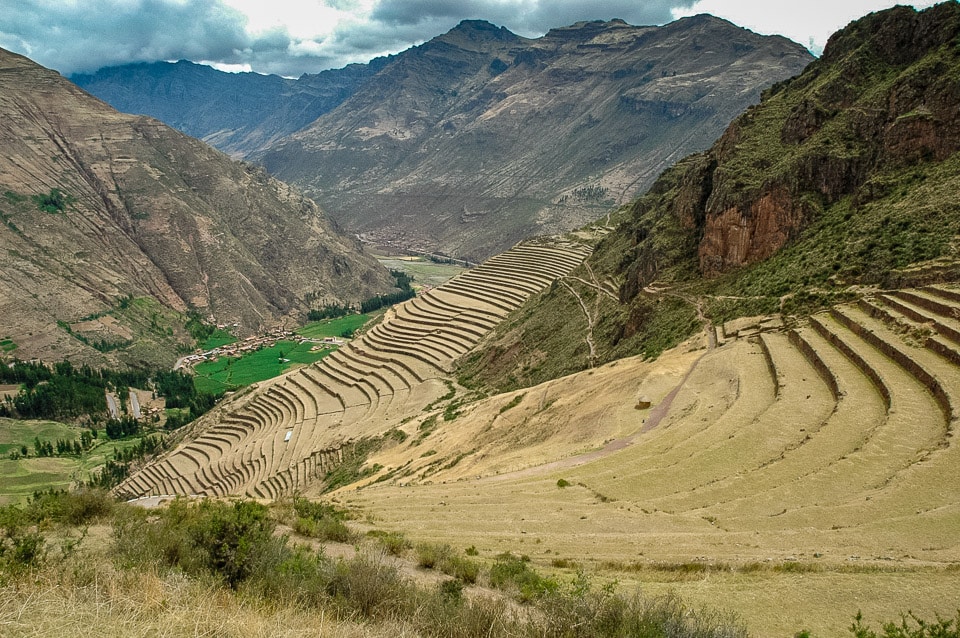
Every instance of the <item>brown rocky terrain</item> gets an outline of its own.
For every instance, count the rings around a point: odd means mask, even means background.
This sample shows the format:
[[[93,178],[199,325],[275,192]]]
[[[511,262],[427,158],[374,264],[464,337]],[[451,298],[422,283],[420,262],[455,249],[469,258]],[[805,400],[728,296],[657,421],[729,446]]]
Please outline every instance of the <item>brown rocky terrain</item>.
[[[920,14],[905,7],[865,17],[831,38],[822,56],[789,89],[789,113],[774,131],[780,139],[771,138],[762,125],[768,114],[750,111],[731,125],[707,156],[715,164],[710,191],[702,207],[703,235],[698,251],[700,269],[708,277],[763,260],[782,248],[825,208],[848,196],[859,206],[887,194],[875,178],[882,172],[945,160],[960,148],[960,92],[956,80],[956,52],[946,50],[960,31],[960,16],[955,3],[944,3]],[[751,184],[738,179],[750,170],[758,179]]]
[[[465,21],[450,32],[396,56],[342,104],[301,131],[253,156],[275,175],[301,187],[349,229],[381,241],[479,260],[506,248],[523,237],[575,228],[644,192],[662,170],[685,155],[709,145],[733,117],[758,99],[761,89],[800,72],[813,59],[804,48],[781,37],[763,37],[711,16],[697,16],[659,27],[635,27],[620,21],[578,23],[531,41],[483,21]]]
[[[183,335],[184,312],[195,311],[205,320],[237,325],[244,334],[306,309],[308,297],[315,304],[356,301],[390,289],[390,277],[373,259],[362,254],[358,245],[335,230],[312,201],[253,166],[242,164],[152,119],[121,114],[59,76],[21,56],[0,50],[0,192],[0,246],[0,336],[16,345],[16,356],[101,362],[115,358],[131,362],[174,360],[173,343]]]

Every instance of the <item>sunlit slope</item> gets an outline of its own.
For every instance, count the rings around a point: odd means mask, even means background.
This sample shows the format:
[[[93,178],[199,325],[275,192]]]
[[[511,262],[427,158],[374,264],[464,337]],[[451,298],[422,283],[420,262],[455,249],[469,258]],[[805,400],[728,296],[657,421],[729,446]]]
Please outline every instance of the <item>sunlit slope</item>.
[[[834,308],[786,329],[743,329],[729,335],[719,330],[719,347],[707,351],[697,340],[669,353],[655,364],[629,359],[515,393],[487,399],[419,444],[401,444],[369,460],[384,465],[384,473],[415,458],[403,476],[340,495],[381,522],[419,536],[494,550],[534,542],[556,554],[588,561],[717,561],[744,564],[768,559],[849,563],[851,557],[884,565],[949,564],[960,560],[960,474],[956,472],[960,457],[954,433],[960,397],[960,290],[950,285],[888,293]],[[653,408],[635,409],[644,394]]]
[[[526,300],[578,265],[589,253],[587,245],[557,240],[525,242],[440,286],[390,310],[383,321],[335,353],[314,364],[267,383],[215,411],[189,440],[158,462],[150,464],[117,488],[117,493],[127,497],[166,494],[242,494],[273,499],[300,490],[355,453],[353,442],[383,434],[443,395],[453,361],[473,347],[499,321]]]

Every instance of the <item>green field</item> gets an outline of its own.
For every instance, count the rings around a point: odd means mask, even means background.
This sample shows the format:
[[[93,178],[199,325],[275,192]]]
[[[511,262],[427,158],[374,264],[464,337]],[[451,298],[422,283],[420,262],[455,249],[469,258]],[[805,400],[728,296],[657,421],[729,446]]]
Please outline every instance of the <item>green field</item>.
[[[234,343],[237,341],[236,337],[226,330],[218,329],[200,345],[201,349],[205,351],[211,350],[215,348]]]
[[[7,353],[12,351],[17,348],[17,344],[12,341],[13,340],[8,337],[0,340],[0,351]]]
[[[425,258],[393,257],[378,257],[378,261],[386,268],[393,270],[400,270],[414,278],[413,284],[415,288],[427,285],[435,287],[441,285],[466,269],[457,265],[435,263]]]
[[[370,319],[371,315],[367,314],[357,314],[338,318],[325,320],[309,323],[296,331],[300,335],[309,338],[339,337],[346,331],[355,331],[360,328]]]
[[[90,472],[102,466],[116,449],[123,449],[136,445],[140,438],[134,438],[117,441],[107,440],[102,432],[98,443],[80,457],[49,457],[39,458],[34,456],[34,438],[53,442],[60,438],[70,441],[79,439],[81,428],[53,421],[28,421],[0,418],[0,505],[22,502],[36,490],[65,489],[77,480],[87,480]],[[23,445],[27,446],[29,457],[13,460],[9,458],[10,451],[18,449]]]
[[[332,349],[311,352],[312,343],[298,344],[292,341],[280,341],[271,347],[267,347],[239,358],[223,357],[218,360],[198,364],[195,368],[195,384],[198,390],[217,394],[278,376],[297,364],[309,364],[317,361],[333,351]]]

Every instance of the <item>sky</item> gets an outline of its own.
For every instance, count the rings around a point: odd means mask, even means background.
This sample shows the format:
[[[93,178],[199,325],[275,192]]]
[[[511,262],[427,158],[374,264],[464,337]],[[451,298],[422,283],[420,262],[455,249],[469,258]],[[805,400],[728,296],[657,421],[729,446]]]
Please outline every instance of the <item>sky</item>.
[[[762,34],[781,34],[819,53],[830,34],[863,15],[898,3],[884,0],[628,0],[0,0],[0,46],[67,75],[130,62],[185,59],[232,71],[253,71],[294,77],[398,52],[446,32],[463,19],[484,19],[524,36],[537,38],[551,28],[588,20],[620,18],[634,25],[662,24],[685,16],[710,13]],[[909,3],[920,9],[935,4],[935,0],[925,0]]]

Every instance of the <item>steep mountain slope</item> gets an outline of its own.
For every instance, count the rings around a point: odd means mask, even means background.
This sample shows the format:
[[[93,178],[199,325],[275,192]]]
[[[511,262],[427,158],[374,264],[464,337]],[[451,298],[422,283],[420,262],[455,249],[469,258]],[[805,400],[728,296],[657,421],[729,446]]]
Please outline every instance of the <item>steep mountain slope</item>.
[[[238,323],[244,333],[275,322],[285,314],[304,310],[307,295],[319,302],[355,301],[390,289],[388,273],[332,228],[313,202],[254,167],[234,162],[219,152],[152,119],[120,114],[56,74],[18,55],[0,50],[0,193],[0,246],[0,337],[17,345],[17,356],[102,362],[108,359],[170,361],[175,357],[171,339],[183,334],[180,313],[195,309],[205,318],[223,323]],[[154,341],[156,349],[139,342],[133,352],[114,351],[118,346],[129,345],[135,336]]]
[[[576,227],[644,191],[659,172],[685,154],[706,147],[737,113],[756,101],[762,88],[799,72],[812,58],[804,48],[780,37],[762,37],[710,16],[698,16],[659,27],[633,27],[621,21],[579,23],[530,41],[483,21],[465,21],[448,33],[394,57],[379,74],[338,107],[302,131],[254,156],[272,173],[305,189],[346,227],[377,240],[478,259],[507,248],[522,237]]]
[[[253,73],[228,73],[188,61],[140,63],[104,68],[93,74],[77,74],[69,77],[74,83],[123,112],[152,116],[233,156],[241,157],[261,149],[309,124],[353,94],[363,82],[377,73],[387,61],[383,57],[362,65],[357,64],[316,74],[305,74],[296,80]]]
[[[645,197],[618,213],[619,225],[599,245],[575,280],[526,306],[515,321],[505,324],[465,368],[465,380],[505,388],[524,385],[631,353],[654,354],[695,330],[705,317],[720,321],[744,314],[803,311],[855,295],[857,285],[912,284],[943,276],[943,266],[904,270],[913,263],[955,256],[954,240],[960,231],[960,212],[955,195],[960,185],[960,57],[960,5],[949,1],[919,13],[904,6],[869,15],[831,37],[822,57],[797,77],[766,91],[760,105],[739,116],[708,152],[687,158],[663,174]],[[584,335],[591,335],[592,352]]]

